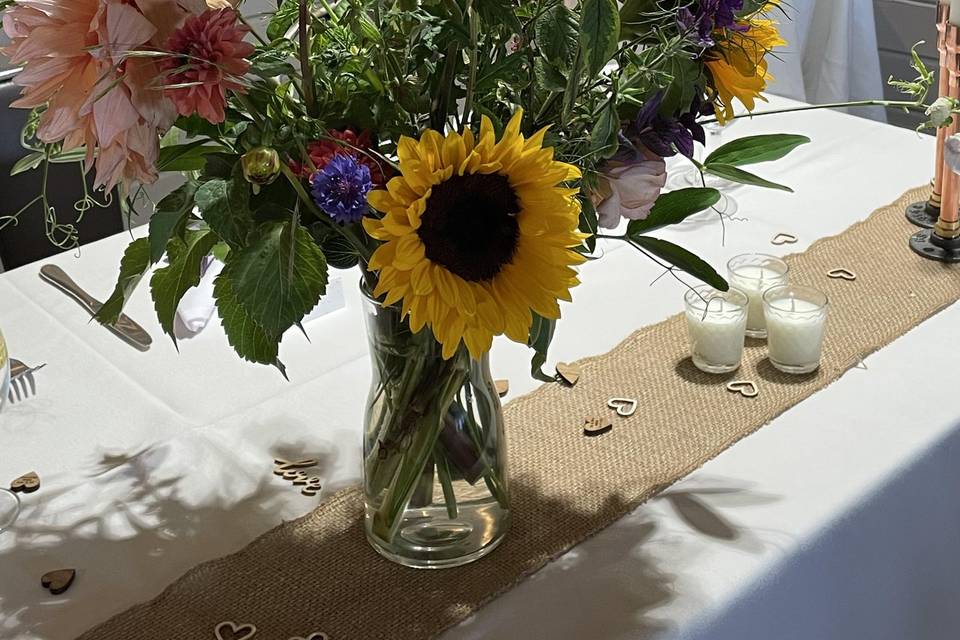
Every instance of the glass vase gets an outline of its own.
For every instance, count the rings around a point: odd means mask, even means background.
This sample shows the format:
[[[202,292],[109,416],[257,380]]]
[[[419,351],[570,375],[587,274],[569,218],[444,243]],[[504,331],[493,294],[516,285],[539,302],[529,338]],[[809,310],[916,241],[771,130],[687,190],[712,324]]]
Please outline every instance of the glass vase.
[[[365,528],[368,540],[380,554],[397,563],[416,568],[440,568],[458,566],[477,560],[496,548],[506,534],[510,520],[503,418],[500,401],[489,369],[488,356],[473,360],[462,344],[451,358],[442,358],[442,348],[427,327],[414,334],[396,307],[385,307],[365,295],[366,320],[373,374],[365,417],[364,456]]]

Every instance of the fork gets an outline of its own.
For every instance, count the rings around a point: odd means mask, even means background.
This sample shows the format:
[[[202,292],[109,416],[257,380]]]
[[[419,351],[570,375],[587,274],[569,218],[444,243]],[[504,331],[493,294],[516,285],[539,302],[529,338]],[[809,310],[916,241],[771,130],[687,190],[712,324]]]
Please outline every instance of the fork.
[[[32,367],[17,359],[10,358],[10,388],[8,394],[8,398],[9,402],[14,403],[36,394],[36,386],[34,373],[47,365],[42,364]]]

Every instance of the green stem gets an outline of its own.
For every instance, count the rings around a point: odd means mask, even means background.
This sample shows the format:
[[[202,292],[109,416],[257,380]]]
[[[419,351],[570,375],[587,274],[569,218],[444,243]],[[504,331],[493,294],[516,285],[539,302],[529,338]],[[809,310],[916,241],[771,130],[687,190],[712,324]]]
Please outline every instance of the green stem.
[[[453,486],[451,473],[447,459],[440,444],[436,444],[434,448],[434,457],[436,465],[437,478],[439,479],[442,489],[448,517],[452,520],[458,517],[458,507],[456,497]]]
[[[264,47],[268,47],[270,43],[265,40],[254,28],[238,10],[236,13],[238,20],[248,28],[250,32],[259,43]]]
[[[308,0],[299,0],[299,26],[298,30],[299,48],[298,52],[303,82],[303,96],[308,115],[315,120],[319,115],[316,100],[316,90],[310,58],[311,49],[310,44],[309,21]]]
[[[479,59],[478,44],[478,35],[479,30],[478,17],[472,6],[472,0],[467,0],[466,9],[469,23],[470,35],[470,55],[469,72],[466,89],[465,103],[463,114],[465,123],[468,125],[472,120],[472,115],[477,72]]]
[[[338,15],[328,2],[327,0],[320,0],[323,7],[331,21],[336,25],[339,21],[339,17]]]
[[[400,466],[393,481],[387,490],[383,500],[373,517],[373,533],[379,538],[388,542],[392,540],[402,520],[402,515],[426,463],[431,459],[440,431],[444,424],[443,419],[457,391],[463,383],[467,373],[457,365],[458,357],[444,363],[445,371],[438,376],[439,392],[433,397],[426,413],[417,420],[408,449],[404,452]]]
[[[732,120],[778,114],[833,108],[879,106],[887,108],[901,108],[913,110],[924,111],[929,107],[925,104],[911,101],[866,100],[856,101],[810,105],[753,112],[736,115],[727,120]],[[701,124],[708,124],[718,122],[716,117],[701,121]]]

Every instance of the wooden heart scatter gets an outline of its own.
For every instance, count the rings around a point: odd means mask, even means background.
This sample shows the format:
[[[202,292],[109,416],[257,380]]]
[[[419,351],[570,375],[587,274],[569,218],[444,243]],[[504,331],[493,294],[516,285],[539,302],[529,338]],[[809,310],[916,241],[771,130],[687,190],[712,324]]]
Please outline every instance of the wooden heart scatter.
[[[608,407],[616,410],[617,414],[622,417],[629,417],[634,415],[638,405],[637,400],[628,398],[611,398],[607,404]]]
[[[49,591],[54,595],[59,595],[65,592],[72,584],[76,576],[76,571],[73,569],[59,569],[44,574],[41,578],[41,586]]]
[[[759,396],[759,390],[757,386],[753,381],[747,380],[739,380],[727,383],[726,388],[729,392],[738,393],[744,397],[749,398],[753,398]]]
[[[828,271],[826,275],[832,279],[842,279],[848,281],[856,281],[857,277],[856,273],[846,268],[840,267]]]
[[[215,626],[214,633],[217,640],[248,640],[254,637],[257,632],[257,628],[253,625],[248,623],[238,624],[231,621],[224,621]]]
[[[566,363],[558,363],[556,366],[556,372],[559,379],[571,387],[576,385],[581,376],[581,371],[578,366]]]
[[[231,621],[225,621],[218,623],[214,629],[214,633],[216,640],[251,640],[257,633],[257,629],[255,625],[248,623],[235,623]],[[305,637],[296,636],[288,640],[330,640],[329,636],[323,632],[314,632]]]
[[[317,459],[306,459],[291,461],[283,459],[274,459],[274,474],[281,477],[285,480],[289,481],[295,486],[301,487],[301,493],[306,496],[310,497],[314,496],[322,490],[321,477],[308,475],[303,469],[311,468],[318,464]]]
[[[771,240],[771,244],[778,246],[788,244],[794,244],[798,242],[798,239],[795,235],[781,232],[776,234]]]
[[[496,392],[500,398],[505,397],[509,392],[510,385],[509,384],[509,380],[503,379],[499,379],[494,382]]]
[[[10,490],[15,492],[30,493],[37,491],[40,487],[41,484],[39,475],[35,472],[30,472],[13,480],[10,485]]]
[[[584,435],[591,437],[602,435],[612,430],[613,426],[613,422],[608,418],[602,418],[593,417],[585,419],[583,427]]]

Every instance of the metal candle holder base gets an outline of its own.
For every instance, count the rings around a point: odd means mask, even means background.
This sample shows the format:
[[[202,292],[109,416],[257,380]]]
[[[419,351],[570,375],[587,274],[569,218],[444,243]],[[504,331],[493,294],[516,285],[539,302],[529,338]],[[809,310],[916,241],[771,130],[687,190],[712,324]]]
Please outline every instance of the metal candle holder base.
[[[908,206],[906,210],[906,218],[913,224],[920,227],[928,229],[932,229],[938,221],[941,209],[931,206],[929,202],[923,202],[915,202]]]
[[[960,263],[960,237],[948,239],[938,235],[931,229],[924,229],[911,236],[909,243],[910,247],[914,252],[927,259],[948,263]]]

